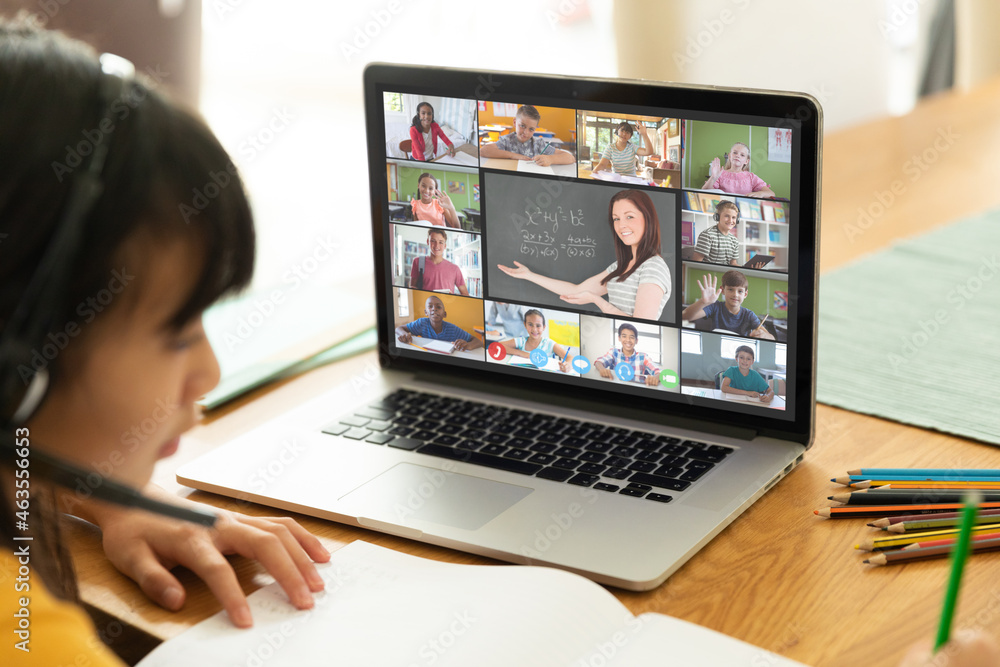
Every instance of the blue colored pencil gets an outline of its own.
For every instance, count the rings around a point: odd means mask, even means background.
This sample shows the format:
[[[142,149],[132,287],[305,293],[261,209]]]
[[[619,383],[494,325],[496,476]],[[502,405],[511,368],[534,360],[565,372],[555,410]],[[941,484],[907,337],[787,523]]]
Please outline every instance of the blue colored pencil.
[[[951,478],[956,477],[1000,477],[1000,469],[925,469],[915,468],[911,469],[901,468],[864,468],[846,471],[850,475],[863,475],[870,479],[877,478],[882,479],[888,476],[895,476],[899,475],[906,476],[930,476]]]

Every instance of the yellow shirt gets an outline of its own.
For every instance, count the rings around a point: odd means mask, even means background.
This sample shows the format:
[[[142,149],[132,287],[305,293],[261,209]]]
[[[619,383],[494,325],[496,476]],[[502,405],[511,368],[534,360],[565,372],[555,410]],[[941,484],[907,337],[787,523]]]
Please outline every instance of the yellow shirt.
[[[100,641],[90,619],[83,610],[75,605],[56,598],[45,588],[30,561],[34,556],[31,541],[15,543],[14,552],[6,547],[0,548],[0,599],[3,603],[0,613],[0,665],[36,665],[49,667],[122,667],[123,663]]]

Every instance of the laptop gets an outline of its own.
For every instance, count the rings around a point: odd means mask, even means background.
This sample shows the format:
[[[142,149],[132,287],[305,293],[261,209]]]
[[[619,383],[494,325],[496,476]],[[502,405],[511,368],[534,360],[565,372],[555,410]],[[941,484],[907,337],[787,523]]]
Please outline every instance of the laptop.
[[[515,563],[560,567],[620,588],[648,591],[666,579],[801,461],[813,441],[821,121],[820,105],[808,95],[668,84],[375,64],[363,74],[380,368],[348,379],[295,410],[181,467],[176,479],[194,488]],[[686,261],[684,250],[715,228],[714,207],[724,197],[740,205],[740,220],[733,230],[737,260]],[[767,272],[743,267],[754,254],[774,256]]]

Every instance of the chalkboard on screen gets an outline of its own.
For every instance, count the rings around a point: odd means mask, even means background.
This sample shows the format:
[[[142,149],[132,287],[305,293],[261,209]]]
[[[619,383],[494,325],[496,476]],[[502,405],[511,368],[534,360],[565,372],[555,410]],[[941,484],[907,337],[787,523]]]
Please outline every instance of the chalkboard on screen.
[[[601,312],[594,304],[576,305],[560,300],[559,295],[529,281],[508,276],[497,265],[515,267],[515,261],[546,277],[578,284],[604,271],[615,261],[614,234],[609,221],[609,204],[612,196],[624,188],[619,185],[510,175],[488,172],[483,175],[484,188],[484,250],[488,298],[503,301],[514,300],[581,312]],[[671,286],[675,284],[674,254],[676,194],[643,189],[652,199],[660,225],[660,252],[671,273]],[[673,289],[658,321],[672,323],[675,319]]]

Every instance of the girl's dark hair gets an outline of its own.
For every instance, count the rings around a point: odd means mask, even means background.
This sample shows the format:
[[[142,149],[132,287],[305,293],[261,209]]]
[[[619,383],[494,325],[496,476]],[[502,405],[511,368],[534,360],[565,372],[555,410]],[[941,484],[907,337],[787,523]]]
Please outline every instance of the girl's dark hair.
[[[609,222],[614,240],[617,263],[616,269],[601,281],[602,285],[617,277],[621,281],[625,280],[649,258],[660,254],[660,226],[656,209],[649,195],[643,191],[637,190],[621,190],[612,197],[608,208]],[[636,260],[631,269],[627,268],[633,252],[621,240],[615,232],[613,213],[614,203],[624,199],[632,201],[643,215],[645,222],[643,235],[636,250]]]
[[[534,309],[530,309],[524,313],[522,320],[524,324],[527,324],[527,318],[532,315],[536,315],[542,318],[543,326],[547,325],[546,324],[546,319],[544,315],[540,310]]]
[[[616,126],[613,134],[617,136],[618,132],[623,129],[627,131],[630,137],[634,135],[635,131],[632,125],[628,121],[623,121]]]
[[[420,109],[425,106],[430,108],[433,122],[434,112],[433,106],[427,102],[422,102],[417,105],[416,112],[411,122],[412,126],[416,128],[421,131],[422,125],[420,121]]]
[[[435,187],[439,187],[439,183],[436,177],[434,177],[430,172],[424,172],[419,175],[418,180],[418,188],[420,183],[424,178],[428,177],[432,179],[435,183]]]
[[[114,271],[139,272],[146,268],[138,251],[151,253],[165,240],[183,240],[205,257],[190,291],[167,325],[178,330],[222,296],[249,284],[253,271],[255,238],[251,212],[241,181],[229,156],[203,122],[188,111],[178,108],[140,77],[127,85],[121,98],[108,105],[100,92],[104,75],[94,50],[59,33],[40,30],[24,19],[0,20],[0,207],[0,333],[12,314],[65,214],[72,190],[95,143],[107,142],[108,150],[101,177],[103,190],[80,220],[80,240],[71,261],[73,281],[62,289],[59,302],[45,303],[53,331],[84,323],[76,308],[107,288]],[[6,501],[0,501],[0,535],[13,535],[12,515]],[[40,574],[54,594],[65,594],[70,589],[53,580],[53,568],[40,568]],[[61,356],[49,368],[53,383],[60,382]],[[5,457],[0,463],[10,466],[11,460]]]

